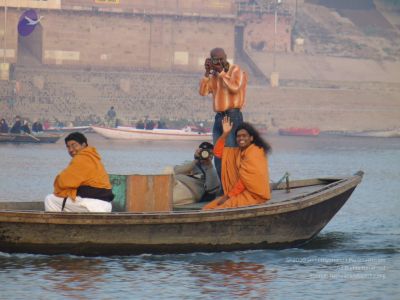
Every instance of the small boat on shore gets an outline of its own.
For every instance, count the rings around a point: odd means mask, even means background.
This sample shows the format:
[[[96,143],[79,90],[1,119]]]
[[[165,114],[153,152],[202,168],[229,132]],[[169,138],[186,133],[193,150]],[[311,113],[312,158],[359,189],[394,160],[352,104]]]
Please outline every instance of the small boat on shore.
[[[20,134],[6,133],[0,133],[0,143],[54,143],[58,141],[62,136],[62,134],[46,133],[42,132],[44,133],[30,134],[24,133]]]
[[[131,140],[195,140],[202,141],[209,140],[213,137],[211,133],[206,133],[196,132],[188,130],[178,129],[154,129],[150,130],[142,129],[138,129],[130,127],[124,127],[112,128],[96,126],[91,126],[94,131],[99,134],[106,138],[110,139]]]
[[[282,128],[278,130],[278,132],[280,135],[291,136],[317,136],[320,134],[320,130],[317,128],[305,128],[291,127],[289,128]]]
[[[110,213],[78,213],[44,212],[43,201],[33,202],[0,202],[0,251],[5,252],[55,254],[67,253],[81,255],[111,255],[149,253],[179,253],[203,251],[225,251],[272,248],[277,249],[300,246],[314,238],[328,223],[346,202],[362,179],[364,173],[360,171],[351,176],[340,178],[323,178],[289,181],[272,185],[272,199],[261,205],[229,209],[202,211],[203,203],[172,207],[171,211],[134,212],[125,210],[123,204],[118,211]],[[122,175],[115,175],[112,190],[117,194],[124,181]],[[136,187],[130,192],[137,193]],[[114,210],[117,205],[113,203]]]

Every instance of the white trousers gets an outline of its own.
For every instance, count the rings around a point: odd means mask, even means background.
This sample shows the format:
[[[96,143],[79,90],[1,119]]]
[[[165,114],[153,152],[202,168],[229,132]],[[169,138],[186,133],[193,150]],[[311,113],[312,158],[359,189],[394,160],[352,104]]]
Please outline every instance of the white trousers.
[[[112,212],[112,206],[111,202],[96,199],[88,198],[82,198],[77,196],[74,202],[71,198],[67,198],[63,212]],[[45,211],[54,212],[61,212],[63,200],[63,198],[55,196],[54,194],[51,194],[46,197],[44,202],[45,206]]]

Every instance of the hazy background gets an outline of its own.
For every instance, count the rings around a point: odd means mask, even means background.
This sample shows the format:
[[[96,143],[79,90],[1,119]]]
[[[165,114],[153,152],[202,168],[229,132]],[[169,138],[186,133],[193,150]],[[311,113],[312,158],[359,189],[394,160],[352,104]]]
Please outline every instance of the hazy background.
[[[57,123],[80,125],[102,123],[109,106],[114,105],[121,123],[129,125],[147,116],[152,119],[162,119],[177,124],[205,122],[209,126],[213,119],[211,99],[198,96],[198,83],[203,73],[203,62],[213,47],[224,47],[231,62],[237,63],[250,74],[250,81],[244,113],[246,120],[268,127],[271,133],[282,127],[318,127],[322,130],[381,130],[399,127],[400,111],[400,8],[398,0],[284,0],[279,2],[262,0],[73,0],[24,1],[25,7],[20,7],[22,1],[0,0],[0,55],[11,71],[3,71],[0,83],[0,116],[10,121],[17,114],[32,121],[39,119]],[[20,36],[17,29],[21,15],[31,7],[42,19],[30,36]],[[271,74],[275,70],[279,75],[278,87],[271,88]],[[8,7],[5,19],[4,3]]]

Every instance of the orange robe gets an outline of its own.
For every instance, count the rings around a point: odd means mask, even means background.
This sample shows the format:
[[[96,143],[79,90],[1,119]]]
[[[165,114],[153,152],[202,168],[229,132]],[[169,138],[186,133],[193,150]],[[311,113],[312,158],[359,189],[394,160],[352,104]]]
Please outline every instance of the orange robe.
[[[89,186],[98,188],[111,189],[112,187],[107,173],[101,161],[100,156],[94,147],[88,146],[80,151],[79,153],[72,158],[67,168],[57,175],[54,182],[54,195],[62,198],[69,197],[73,200],[76,199],[78,186]]]
[[[237,108],[241,109],[245,104],[247,81],[247,74],[241,70],[238,65],[231,65],[228,72],[223,71],[220,73],[207,77],[203,77],[200,82],[199,93],[202,97],[212,93],[214,102],[213,103],[213,108],[215,112],[222,112],[230,109]]]
[[[242,151],[238,148],[224,147],[225,140],[221,138],[217,142],[214,149],[215,156],[222,158],[222,170],[221,179],[224,191],[229,197],[223,204],[218,205],[219,197],[207,205],[202,209],[216,209],[231,208],[254,205],[260,204],[265,202],[271,198],[269,182],[268,160],[263,149],[253,144]]]

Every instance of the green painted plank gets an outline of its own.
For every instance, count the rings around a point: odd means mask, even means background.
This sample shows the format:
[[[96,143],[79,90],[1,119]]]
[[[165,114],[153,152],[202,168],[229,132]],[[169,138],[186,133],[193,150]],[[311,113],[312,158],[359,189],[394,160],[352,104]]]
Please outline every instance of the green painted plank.
[[[118,212],[122,212],[126,211],[126,185],[127,175],[108,174],[112,185],[112,190],[115,196],[115,197],[112,203],[113,205],[113,211]]]

